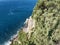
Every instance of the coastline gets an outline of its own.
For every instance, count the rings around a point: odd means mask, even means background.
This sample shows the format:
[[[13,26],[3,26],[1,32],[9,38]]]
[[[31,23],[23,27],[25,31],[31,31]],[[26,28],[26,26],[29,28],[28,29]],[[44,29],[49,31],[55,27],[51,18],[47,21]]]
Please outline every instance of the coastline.
[[[10,39],[3,44],[5,45],[10,45],[14,39],[16,39],[18,35],[18,30],[17,33],[10,37],[12,38]]]
[[[3,44],[6,45],[10,45],[14,42],[12,41],[17,41],[18,39],[18,34],[22,28],[23,30],[23,32],[28,33],[30,33],[27,35],[30,35],[32,27],[33,29],[35,25],[35,21],[33,21],[33,20],[30,15],[29,19],[28,17],[24,23],[24,26],[19,29],[18,29],[17,33],[10,37],[12,38],[8,41]],[[30,38],[30,37],[31,36],[27,37]],[[20,42],[19,41],[19,43],[20,43]]]

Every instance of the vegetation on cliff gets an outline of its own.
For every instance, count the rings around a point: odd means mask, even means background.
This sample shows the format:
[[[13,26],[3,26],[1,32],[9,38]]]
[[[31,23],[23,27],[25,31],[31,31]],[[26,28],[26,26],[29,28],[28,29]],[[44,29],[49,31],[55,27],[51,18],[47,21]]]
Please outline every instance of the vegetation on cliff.
[[[22,29],[18,34],[18,38],[17,41],[13,41],[13,43],[11,45],[60,45],[60,0],[38,0],[38,2],[37,2],[32,14],[32,16],[31,16],[33,20],[35,20],[35,27],[31,29],[31,32],[30,33],[29,32],[25,33]],[[29,35],[30,34],[30,35]]]

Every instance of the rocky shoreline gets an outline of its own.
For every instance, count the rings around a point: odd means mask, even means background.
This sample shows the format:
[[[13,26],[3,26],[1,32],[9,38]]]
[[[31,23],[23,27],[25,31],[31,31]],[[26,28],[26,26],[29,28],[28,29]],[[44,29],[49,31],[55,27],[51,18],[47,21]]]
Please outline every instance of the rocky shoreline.
[[[32,31],[30,30],[35,27],[35,22],[31,17],[31,16],[27,19],[26,20],[24,24],[25,24],[21,29],[24,31],[22,32],[28,33],[29,36]],[[18,34],[20,30],[16,32],[18,33],[16,34],[15,34],[9,42],[11,43],[8,45],[11,45],[14,41],[18,41]],[[30,37],[31,36],[27,37],[30,38]],[[20,41],[19,43],[21,43]]]

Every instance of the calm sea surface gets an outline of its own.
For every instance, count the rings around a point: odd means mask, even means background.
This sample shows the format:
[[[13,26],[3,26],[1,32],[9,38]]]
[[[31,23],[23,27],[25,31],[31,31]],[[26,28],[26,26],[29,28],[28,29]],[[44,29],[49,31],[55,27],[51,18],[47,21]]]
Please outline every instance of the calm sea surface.
[[[11,36],[17,32],[18,28],[22,26],[24,23],[24,22],[26,19],[27,18],[30,16],[31,16],[32,12],[37,0],[21,0],[13,1],[9,1],[5,0],[7,1],[0,1],[0,45],[5,42],[9,40]]]

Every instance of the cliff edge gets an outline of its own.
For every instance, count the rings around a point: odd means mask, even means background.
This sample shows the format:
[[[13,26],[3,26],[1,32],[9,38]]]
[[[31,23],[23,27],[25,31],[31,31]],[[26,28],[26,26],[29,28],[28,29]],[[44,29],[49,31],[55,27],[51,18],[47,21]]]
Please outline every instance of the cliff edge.
[[[12,41],[11,45],[60,45],[60,0],[38,0],[38,2],[37,2],[35,7],[34,8],[32,15],[29,19],[28,18],[25,24],[27,24],[19,31],[18,36],[17,38]]]

